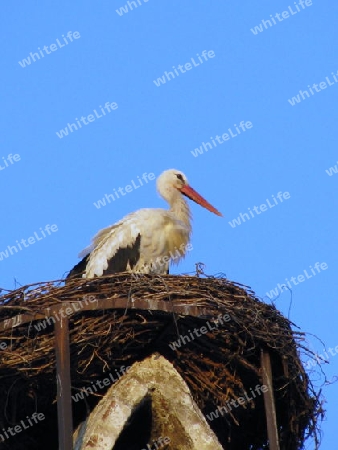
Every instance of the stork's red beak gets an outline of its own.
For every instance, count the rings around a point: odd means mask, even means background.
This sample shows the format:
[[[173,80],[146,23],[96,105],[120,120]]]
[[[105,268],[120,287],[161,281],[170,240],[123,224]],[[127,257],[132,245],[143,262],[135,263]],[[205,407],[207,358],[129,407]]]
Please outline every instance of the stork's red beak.
[[[191,187],[188,185],[184,185],[180,190],[183,194],[203,207],[219,216],[223,215],[206,200]]]

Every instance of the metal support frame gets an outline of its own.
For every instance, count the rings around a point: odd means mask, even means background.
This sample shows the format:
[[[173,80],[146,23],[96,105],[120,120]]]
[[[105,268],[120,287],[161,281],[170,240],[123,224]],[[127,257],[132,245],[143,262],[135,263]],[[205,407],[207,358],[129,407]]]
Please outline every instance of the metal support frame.
[[[263,392],[264,401],[266,418],[267,426],[267,431],[269,443],[269,450],[280,450],[277,422],[276,413],[275,403],[273,389],[273,384],[271,364],[270,355],[267,351],[261,349],[261,364],[262,378],[263,384],[267,386],[267,391]]]
[[[58,419],[59,449],[61,450],[73,450],[73,425],[72,414],[71,391],[70,360],[69,331],[69,322],[68,317],[61,317],[60,321],[55,321],[55,342],[56,358],[57,380],[57,403]]]

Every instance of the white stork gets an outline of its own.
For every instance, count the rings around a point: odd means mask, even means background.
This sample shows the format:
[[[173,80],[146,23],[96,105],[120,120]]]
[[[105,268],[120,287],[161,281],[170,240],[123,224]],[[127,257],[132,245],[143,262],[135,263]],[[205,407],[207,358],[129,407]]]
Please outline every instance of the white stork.
[[[157,180],[157,189],[159,193],[170,205],[170,209],[141,209],[126,216],[117,223],[99,231],[93,239],[92,244],[81,252],[79,256],[83,258],[70,272],[67,278],[80,277],[87,278],[127,271],[135,273],[143,273],[164,274],[169,273],[169,262],[177,262],[185,255],[186,247],[189,242],[191,233],[191,216],[188,204],[182,195],[184,195],[219,216],[223,215],[194,190],[188,183],[187,177],[180,171],[171,169],[162,173]]]

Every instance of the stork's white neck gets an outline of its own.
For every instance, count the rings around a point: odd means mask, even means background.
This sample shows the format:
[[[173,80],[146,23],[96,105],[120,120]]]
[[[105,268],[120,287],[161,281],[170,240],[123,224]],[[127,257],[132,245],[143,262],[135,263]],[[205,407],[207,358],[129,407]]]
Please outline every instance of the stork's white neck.
[[[190,233],[191,229],[191,215],[189,206],[187,202],[179,191],[175,190],[169,201],[170,207],[170,212],[171,212],[175,215],[177,219],[182,221],[187,227]]]

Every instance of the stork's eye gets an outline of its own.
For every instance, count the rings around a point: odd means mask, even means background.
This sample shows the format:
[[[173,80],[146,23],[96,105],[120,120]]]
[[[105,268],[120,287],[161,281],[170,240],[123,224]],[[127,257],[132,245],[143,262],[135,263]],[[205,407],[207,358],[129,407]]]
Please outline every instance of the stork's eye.
[[[180,174],[176,174],[176,176],[180,181],[184,182],[183,176]]]

